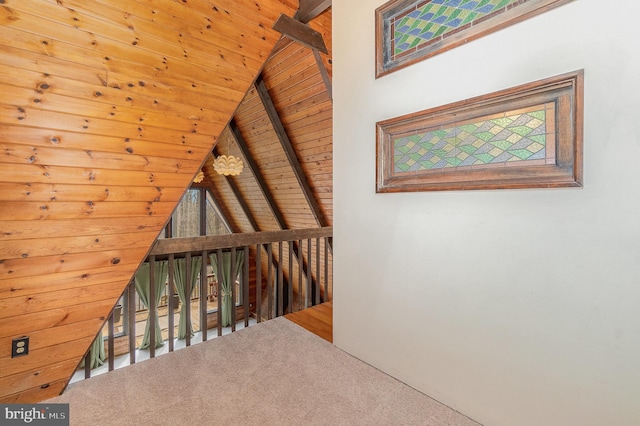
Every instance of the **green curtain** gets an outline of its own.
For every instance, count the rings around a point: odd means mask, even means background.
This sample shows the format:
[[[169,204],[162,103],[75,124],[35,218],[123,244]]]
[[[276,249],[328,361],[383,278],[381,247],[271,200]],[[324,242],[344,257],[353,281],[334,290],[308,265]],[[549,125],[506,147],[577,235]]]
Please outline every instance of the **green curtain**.
[[[106,359],[106,355],[104,347],[103,334],[101,330],[92,344],[90,350],[90,363],[91,369],[93,369],[103,365]],[[80,365],[81,368],[84,368],[85,364],[84,358]]]
[[[198,275],[199,275],[202,262],[202,257],[191,257],[191,272],[188,282],[186,275],[186,258],[175,259],[175,264],[174,281],[179,298],[182,304],[182,308],[180,314],[178,332],[178,339],[185,339],[188,331],[190,337],[194,335],[190,321],[189,323],[189,329],[187,332],[187,321],[185,304],[190,303],[190,299],[196,284]]]
[[[232,310],[234,306],[232,298],[231,289],[241,272],[244,261],[244,251],[237,251],[235,259],[235,268],[236,276],[232,279],[230,279],[231,273],[231,252],[222,252],[222,266],[223,270],[221,274],[218,271],[217,253],[210,254],[210,261],[214,272],[221,285],[222,296],[222,326],[225,327],[231,325],[232,321]]]
[[[135,278],[135,288],[144,306],[149,309],[151,301],[157,307],[163,295],[168,274],[168,261],[157,261],[155,264],[155,294],[152,299],[150,292],[150,264],[146,262],[142,264],[136,273]],[[138,349],[146,349],[151,346],[150,335],[151,317],[149,316],[146,321],[145,330],[142,342]],[[155,349],[164,345],[159,322],[158,312],[156,308],[155,315]]]

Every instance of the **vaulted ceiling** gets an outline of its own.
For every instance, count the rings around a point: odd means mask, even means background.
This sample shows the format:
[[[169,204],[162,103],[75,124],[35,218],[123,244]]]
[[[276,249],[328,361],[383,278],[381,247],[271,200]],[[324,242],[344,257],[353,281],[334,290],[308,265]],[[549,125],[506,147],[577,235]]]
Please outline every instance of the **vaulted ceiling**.
[[[201,168],[221,210],[235,233],[324,226],[332,224],[331,10],[327,1],[263,0],[0,0],[0,225],[0,403],[40,401],[61,392],[116,301],[166,223],[179,200]],[[243,158],[246,168],[238,177],[225,177],[212,170],[213,154],[233,154]],[[309,26],[300,34],[294,25],[287,37],[272,28],[283,14]],[[11,358],[11,340],[24,335],[30,336],[30,353],[27,357]],[[306,42],[321,34],[327,54]]]
[[[260,74],[243,99],[229,124],[222,133],[215,150],[202,167],[206,177],[203,184],[211,188],[234,232],[247,232],[325,226],[332,225],[332,109],[330,75],[331,65],[330,55],[322,55],[305,45],[286,37],[279,41]],[[226,177],[214,172],[213,154],[240,156],[247,170],[236,177]],[[331,16],[329,9],[310,23],[315,28],[330,42]]]

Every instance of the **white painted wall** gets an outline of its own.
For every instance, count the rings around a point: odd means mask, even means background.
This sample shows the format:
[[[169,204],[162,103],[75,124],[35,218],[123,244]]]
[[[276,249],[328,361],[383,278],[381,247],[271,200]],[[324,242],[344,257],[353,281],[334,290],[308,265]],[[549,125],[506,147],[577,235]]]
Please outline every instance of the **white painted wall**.
[[[640,36],[638,32],[639,1],[579,0],[496,33],[376,80],[374,76],[374,11],[384,0],[333,1],[334,107],[334,214],[335,254],[334,333],[337,346],[486,425],[640,425],[640,110]],[[375,194],[375,122],[583,68],[585,72],[584,188],[439,192]]]

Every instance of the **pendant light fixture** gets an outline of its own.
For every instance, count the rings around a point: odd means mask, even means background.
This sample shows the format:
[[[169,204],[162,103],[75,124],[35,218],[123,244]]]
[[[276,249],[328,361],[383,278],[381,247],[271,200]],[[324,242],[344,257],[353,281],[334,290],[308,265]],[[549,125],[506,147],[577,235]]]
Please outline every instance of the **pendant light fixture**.
[[[201,169],[196,175],[193,180],[194,183],[199,183],[203,181],[204,177],[205,176],[203,171]]]
[[[213,164],[214,170],[219,174],[227,176],[230,175],[235,176],[240,174],[243,169],[243,164],[242,160],[238,157],[230,155],[220,155],[214,159]]]
[[[237,176],[242,172],[243,168],[243,162],[240,157],[238,157],[231,155],[219,155],[214,159],[213,164],[214,170],[219,174],[227,176]],[[229,139],[227,139],[227,152],[229,152]]]

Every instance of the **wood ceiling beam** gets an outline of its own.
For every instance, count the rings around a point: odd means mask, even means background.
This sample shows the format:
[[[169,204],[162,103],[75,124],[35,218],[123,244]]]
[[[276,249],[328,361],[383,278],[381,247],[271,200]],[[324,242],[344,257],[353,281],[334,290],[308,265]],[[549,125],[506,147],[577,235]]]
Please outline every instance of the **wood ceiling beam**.
[[[253,230],[257,232],[261,230],[253,215],[249,207],[244,198],[240,192],[238,187],[233,178],[229,176],[225,176],[225,179],[241,208],[243,212],[249,221]]]
[[[320,55],[318,51],[314,49],[313,51],[316,62],[321,76],[324,83],[330,100],[333,102],[332,95],[332,84],[331,79],[324,64]]]
[[[275,201],[258,166],[250,152],[247,144],[236,122],[233,118],[229,124],[229,128],[241,152],[254,176],[259,187],[277,222],[281,229],[288,229],[285,221],[284,216]],[[277,271],[281,260],[276,258],[273,252],[269,261],[275,265]],[[283,279],[283,286],[290,287],[289,279]],[[237,190],[238,200],[245,204],[244,200]],[[253,221],[255,231],[259,230],[258,224]],[[268,255],[269,252],[267,247],[263,243],[263,248]],[[296,258],[298,255],[298,250],[296,250]]]
[[[234,138],[256,180],[258,186],[264,197],[278,224],[281,229],[286,229],[288,228],[284,217],[267,185],[265,180],[258,166],[250,152],[246,141],[242,135],[238,126],[233,118],[228,125]]]
[[[298,10],[294,16],[294,18],[300,21],[300,22],[307,23],[322,13],[332,5],[332,0],[299,0],[299,6]]]
[[[291,167],[318,225],[321,227],[327,226],[326,220],[315,197],[305,174],[297,157],[294,149],[273,102],[261,75],[257,80],[255,84],[256,89],[269,118],[271,123],[286,154]]]
[[[316,49],[323,53],[328,54],[328,52],[321,33],[312,29],[307,25],[291,17],[281,14],[278,20],[274,24],[272,28],[285,36],[302,44],[312,49]]]

